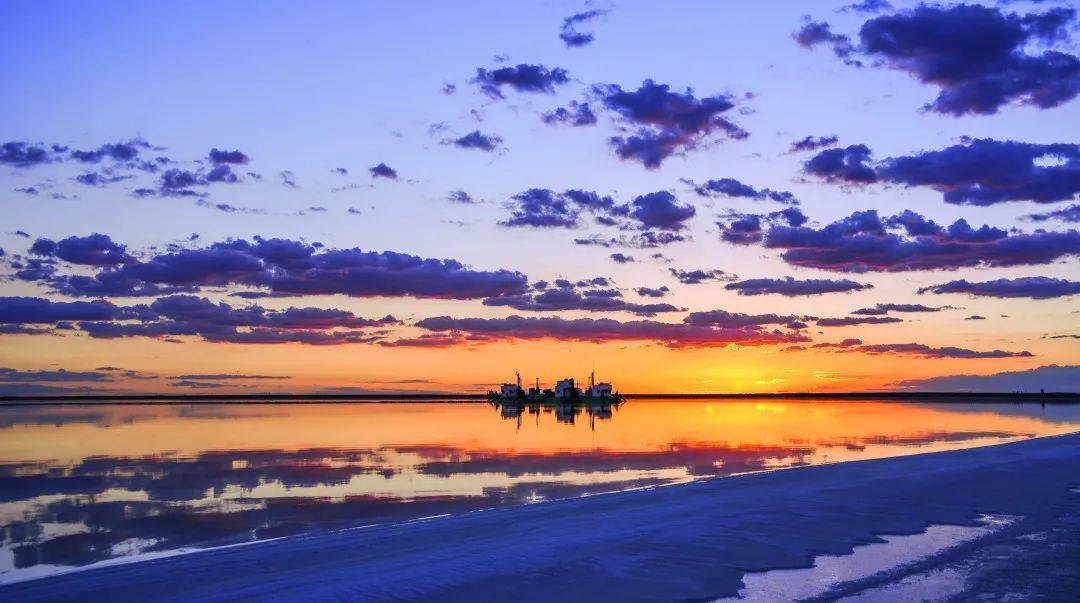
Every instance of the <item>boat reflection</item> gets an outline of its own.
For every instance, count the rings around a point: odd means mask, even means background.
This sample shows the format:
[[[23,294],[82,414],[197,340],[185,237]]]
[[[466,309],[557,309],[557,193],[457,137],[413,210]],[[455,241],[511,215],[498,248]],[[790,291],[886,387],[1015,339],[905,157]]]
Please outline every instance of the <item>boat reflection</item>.
[[[503,419],[515,420],[520,431],[523,416],[526,412],[530,415],[534,415],[538,426],[541,413],[553,414],[557,422],[575,426],[578,415],[585,411],[589,418],[590,429],[595,431],[597,419],[603,421],[612,419],[615,412],[625,401],[611,401],[553,400],[548,401],[526,400],[519,401],[513,400],[494,400],[489,402],[493,407],[499,410]]]

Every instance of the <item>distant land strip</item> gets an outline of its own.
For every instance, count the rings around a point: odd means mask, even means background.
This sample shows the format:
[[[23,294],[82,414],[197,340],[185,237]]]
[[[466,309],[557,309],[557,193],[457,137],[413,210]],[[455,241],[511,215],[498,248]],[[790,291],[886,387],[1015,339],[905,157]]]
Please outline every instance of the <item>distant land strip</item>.
[[[309,404],[423,402],[462,402],[486,400],[487,394],[406,394],[294,394],[268,393],[264,394],[121,394],[117,395],[95,394],[40,396],[0,396],[0,406],[14,406],[110,403],[115,404]],[[896,401],[989,402],[1015,402],[1080,403],[1080,393],[1062,392],[1031,393],[1027,392],[871,392],[821,393],[807,392],[783,393],[622,394],[626,401],[668,399],[773,400]]]

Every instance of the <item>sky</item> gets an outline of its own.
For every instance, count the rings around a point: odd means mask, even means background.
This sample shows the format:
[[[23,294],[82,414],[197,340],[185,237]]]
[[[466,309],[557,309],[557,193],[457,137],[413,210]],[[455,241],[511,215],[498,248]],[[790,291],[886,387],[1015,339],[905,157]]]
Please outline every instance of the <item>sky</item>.
[[[161,4],[46,2],[0,6],[0,52],[17,59],[0,65],[0,191],[5,205],[0,250],[0,393],[143,392],[478,392],[521,374],[528,381],[597,374],[623,392],[758,392],[1007,387],[1008,379],[978,381],[989,374],[1028,375],[1023,387],[1076,383],[1078,358],[1080,125],[1077,11],[1063,2],[928,5],[870,0],[861,2],[675,3],[490,2],[450,3],[258,2]]]

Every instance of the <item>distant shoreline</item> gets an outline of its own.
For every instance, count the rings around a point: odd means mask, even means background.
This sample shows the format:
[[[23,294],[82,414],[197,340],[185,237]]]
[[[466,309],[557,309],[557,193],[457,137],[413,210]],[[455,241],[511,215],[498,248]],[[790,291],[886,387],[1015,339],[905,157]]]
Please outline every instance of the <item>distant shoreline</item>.
[[[109,403],[139,405],[178,404],[333,404],[353,402],[359,403],[426,402],[465,402],[486,400],[486,394],[327,394],[265,394],[129,394],[109,395],[97,394],[50,396],[0,396],[0,406],[19,406]],[[1080,403],[1080,393],[1056,392],[1036,393],[982,392],[847,392],[825,393],[800,392],[796,393],[722,393],[700,394],[622,394],[628,401],[666,399],[773,400],[818,400],[851,401],[885,400],[892,401],[917,401],[932,400],[950,402],[990,401],[1003,402]]]

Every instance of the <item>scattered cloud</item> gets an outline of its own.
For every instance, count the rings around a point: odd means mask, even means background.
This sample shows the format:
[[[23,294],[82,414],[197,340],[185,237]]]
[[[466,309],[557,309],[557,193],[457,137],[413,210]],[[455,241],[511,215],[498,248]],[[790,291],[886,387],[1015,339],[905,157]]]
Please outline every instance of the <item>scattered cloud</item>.
[[[953,116],[994,114],[1007,105],[1016,103],[1047,109],[1059,106],[1074,98],[1080,90],[1080,60],[1074,55],[1053,47],[1070,48],[1070,32],[1076,13],[1074,8],[1055,7],[1043,12],[1018,14],[987,6],[961,4],[950,6],[919,4],[915,8],[868,19],[860,28],[858,45],[848,35],[833,33],[826,22],[809,22],[795,34],[795,40],[805,47],[827,45],[839,57],[852,64],[861,66],[863,61],[908,73],[923,83],[938,87],[939,95],[924,106],[925,110]]]
[[[669,271],[681,284],[700,284],[712,281],[730,281],[738,277],[718,269],[700,269],[686,270],[670,268]]]
[[[582,47],[592,43],[595,38],[593,33],[580,31],[579,28],[581,25],[592,21],[607,14],[610,11],[602,9],[595,9],[574,14],[564,18],[559,37],[568,48]]]
[[[620,159],[639,162],[648,169],[658,169],[665,159],[673,155],[680,155],[705,145],[718,133],[734,139],[748,138],[748,133],[722,115],[736,106],[734,100],[725,94],[698,98],[691,89],[674,93],[668,85],[656,83],[652,80],[645,80],[637,90],[626,90],[615,84],[600,84],[593,87],[592,92],[602,106],[618,117],[629,133],[612,137],[608,141]]]
[[[838,143],[838,136],[834,135],[826,136],[806,136],[805,138],[792,142],[790,149],[791,152],[800,152],[817,150],[833,146]]]
[[[846,279],[796,279],[791,276],[781,278],[767,278],[749,279],[725,284],[725,289],[735,291],[740,295],[753,296],[767,294],[777,294],[789,297],[815,295],[830,293],[859,291],[871,289],[873,285],[860,283]]]
[[[1074,204],[1061,209],[1040,213],[1028,214],[1023,218],[1035,222],[1042,222],[1050,220],[1055,220],[1068,223],[1080,223],[1080,204]]]
[[[944,309],[957,309],[951,306],[935,307],[928,306],[921,304],[895,303],[879,303],[872,307],[858,309],[851,312],[853,314],[874,316],[881,315],[885,315],[891,312],[908,313],[939,312]]]
[[[460,148],[481,150],[487,152],[492,152],[496,150],[503,141],[499,136],[484,134],[477,129],[465,135],[457,138],[449,138],[443,140],[443,144],[456,146]]]
[[[598,119],[587,102],[571,101],[566,107],[558,107],[542,114],[541,118],[543,122],[549,125],[556,125],[578,127],[591,126],[596,124]]]
[[[965,294],[984,297],[1010,298],[1050,299],[1080,294],[1080,282],[1057,278],[1041,277],[1022,277],[1013,279],[1000,279],[982,282],[972,282],[962,279],[919,289],[918,293],[953,294]]]
[[[570,79],[567,70],[560,68],[548,68],[541,64],[519,64],[515,66],[508,66],[490,70],[478,68],[476,77],[472,80],[484,93],[493,98],[500,99],[504,98],[503,89],[507,87],[523,93],[539,93],[554,94],[556,87],[568,83]]]
[[[1030,201],[1045,203],[1073,200],[1080,191],[1080,144],[1037,144],[987,139],[967,139],[962,143],[938,150],[888,158],[880,162],[873,162],[871,150],[863,144],[823,151],[805,163],[805,171],[827,181],[853,184],[886,183],[908,187],[925,186],[942,193],[945,202],[955,204],[985,206],[1008,201]]]
[[[612,319],[567,319],[559,317],[525,317],[515,315],[505,318],[455,318],[444,316],[423,319],[416,323],[418,327],[442,334],[448,333],[469,337],[472,343],[521,340],[549,339],[598,343],[621,341],[640,341],[657,343],[673,348],[723,347],[730,345],[749,346],[770,345],[808,341],[807,337],[801,333],[766,329],[759,327],[729,328],[693,325],[686,323],[668,323],[644,320],[622,322]]]
[[[894,317],[884,316],[847,316],[849,317],[827,318],[820,318],[815,321],[818,326],[825,327],[837,327],[862,325],[885,324],[905,322],[902,319]]]
[[[664,297],[670,293],[671,289],[665,285],[657,288],[644,287],[644,286],[636,288],[634,292],[643,297],[660,298]]]
[[[624,299],[621,291],[610,286],[608,279],[602,277],[589,281],[581,281],[574,283],[564,280],[557,280],[552,285],[542,281],[535,284],[532,292],[526,294],[506,295],[487,298],[482,303],[487,306],[508,307],[518,310],[534,312],[555,311],[571,311],[575,310],[595,312],[608,311],[625,311],[641,316],[653,316],[659,313],[679,312],[686,310],[667,303],[654,303],[642,304],[629,302]]]
[[[992,359],[1025,357],[1034,357],[1029,351],[1014,352],[999,350],[981,351],[951,346],[935,347],[923,344],[913,343],[887,344],[866,344],[858,339],[847,339],[839,343],[828,343],[814,344],[811,348],[831,348],[838,353],[860,353],[870,355],[892,355],[910,357],[936,359]],[[784,351],[801,351],[809,348],[797,346]]]
[[[703,184],[699,185],[689,181],[698,195],[705,197],[724,197],[747,198],[758,200],[768,200],[790,205],[798,205],[799,202],[792,193],[785,191],[777,191],[767,188],[758,189],[731,178],[722,178],[707,181]]]
[[[975,230],[962,218],[945,228],[909,210],[883,220],[874,209],[857,212],[820,228],[774,224],[763,234],[764,247],[783,250],[780,257],[791,265],[840,272],[895,272],[919,270],[953,269],[982,266],[999,267],[1046,264],[1061,258],[1080,254],[1080,233],[1074,230],[1060,232],[1038,231],[1033,233],[1011,232],[985,225]]]
[[[372,178],[382,178],[392,180],[398,180],[398,175],[397,171],[384,163],[380,163],[377,165],[372,167],[368,170]]]
[[[293,240],[256,238],[252,241],[239,239],[216,243],[202,248],[172,250],[141,260],[132,260],[117,266],[107,266],[92,276],[76,275],[57,276],[49,270],[35,270],[28,276],[43,281],[59,292],[73,296],[116,297],[155,295],[197,290],[203,287],[241,286],[281,295],[301,296],[342,294],[357,297],[410,297],[452,299],[471,299],[524,292],[528,279],[521,273],[507,270],[487,271],[473,270],[454,260],[425,258],[388,251],[380,252],[364,251],[358,248],[333,249]]]

